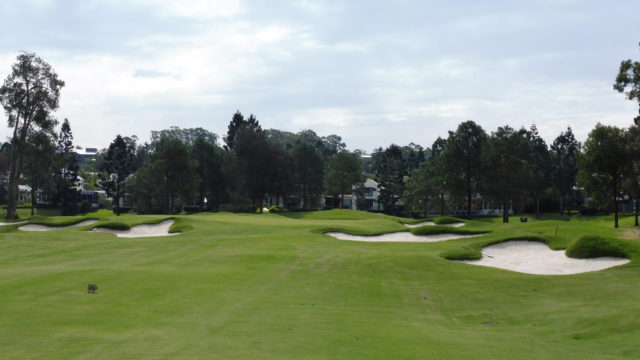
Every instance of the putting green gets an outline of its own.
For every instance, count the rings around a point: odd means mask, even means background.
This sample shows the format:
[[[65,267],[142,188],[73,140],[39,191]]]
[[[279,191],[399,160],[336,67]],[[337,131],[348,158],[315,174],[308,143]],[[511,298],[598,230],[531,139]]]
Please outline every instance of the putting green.
[[[562,219],[503,224],[497,219],[467,221],[464,229],[492,231],[483,236],[432,243],[373,243],[342,241],[322,234],[328,230],[367,235],[407,230],[399,218],[344,210],[312,213],[258,214],[199,214],[177,217],[172,229],[183,232],[179,237],[123,238],[73,227],[49,232],[23,232],[14,226],[0,227],[0,359],[492,359],[637,359],[640,349],[640,241],[638,235],[626,229],[614,230],[609,217]],[[545,237],[553,249],[561,248],[585,234],[615,237],[624,245],[632,260],[628,264],[601,271],[565,276],[531,275],[445,260],[442,253],[475,249],[508,238]],[[164,220],[166,216],[111,216],[104,212],[92,217],[100,220],[93,227],[116,221],[130,226]],[[40,218],[39,223],[67,223],[65,218]],[[87,284],[98,284],[97,295],[87,294]],[[622,219],[625,228],[633,219]]]

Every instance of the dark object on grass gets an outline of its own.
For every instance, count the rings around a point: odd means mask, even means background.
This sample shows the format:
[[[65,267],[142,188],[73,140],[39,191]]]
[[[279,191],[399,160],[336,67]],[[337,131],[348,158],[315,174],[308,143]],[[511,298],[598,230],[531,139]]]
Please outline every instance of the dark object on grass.
[[[93,294],[95,294],[98,289],[98,285],[96,284],[88,284],[88,293]]]
[[[526,217],[521,217],[520,220],[523,224],[524,223],[528,222],[528,218]]]

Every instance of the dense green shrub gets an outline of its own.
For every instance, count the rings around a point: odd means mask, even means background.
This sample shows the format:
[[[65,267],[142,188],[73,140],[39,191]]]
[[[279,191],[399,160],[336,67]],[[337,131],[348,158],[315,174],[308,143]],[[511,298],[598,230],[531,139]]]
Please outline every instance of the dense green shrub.
[[[415,235],[426,235],[449,234],[471,235],[478,234],[484,234],[490,231],[484,231],[468,229],[452,227],[450,226],[441,226],[437,225],[435,226],[424,226],[412,229],[411,232]]]
[[[451,224],[458,223],[464,223],[464,220],[454,217],[437,217],[432,219],[436,224],[441,225]]]
[[[600,236],[592,235],[586,235],[570,243],[566,250],[566,255],[575,258],[591,258],[607,256],[614,257],[623,257],[627,258],[629,257],[623,245],[617,240]]]
[[[269,213],[275,213],[284,212],[285,210],[283,207],[274,205],[275,206],[272,206],[268,209]]]

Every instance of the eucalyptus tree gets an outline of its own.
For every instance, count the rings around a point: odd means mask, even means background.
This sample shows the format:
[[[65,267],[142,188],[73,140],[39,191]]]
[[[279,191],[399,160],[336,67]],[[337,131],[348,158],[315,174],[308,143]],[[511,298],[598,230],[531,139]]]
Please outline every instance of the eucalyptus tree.
[[[24,169],[23,174],[27,182],[31,189],[31,215],[34,216],[38,200],[38,191],[50,192],[53,188],[52,175],[54,171],[53,165],[55,161],[56,152],[54,138],[49,134],[45,132],[36,132],[29,136],[24,156]]]
[[[640,62],[634,61],[628,59],[621,62],[618,74],[616,77],[613,89],[621,93],[624,93],[629,100],[638,102],[640,112]],[[637,125],[640,125],[640,115],[633,119]]]
[[[10,163],[6,218],[15,219],[18,196],[18,187],[21,176],[25,150],[30,135],[36,132],[41,132],[52,136],[57,122],[52,114],[59,106],[60,89],[65,85],[50,65],[33,53],[23,52],[17,56],[17,61],[12,65],[11,72],[0,88],[0,103],[4,109],[8,119],[8,125],[12,130],[11,144],[12,148]]]
[[[580,156],[580,168],[578,177],[580,184],[588,194],[607,196],[611,201],[614,213],[614,226],[618,229],[618,200],[621,195],[621,187],[624,179],[625,169],[628,165],[628,151],[626,144],[627,137],[624,130],[613,126],[606,126],[598,123],[594,129],[590,132],[588,138],[584,144],[583,151]]]

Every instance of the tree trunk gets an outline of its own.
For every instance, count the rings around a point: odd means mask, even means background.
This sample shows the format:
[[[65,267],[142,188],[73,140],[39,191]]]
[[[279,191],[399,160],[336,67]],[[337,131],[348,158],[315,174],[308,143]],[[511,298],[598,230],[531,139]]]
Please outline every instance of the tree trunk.
[[[7,199],[7,206],[6,219],[15,219],[16,217],[17,203],[18,199],[19,185],[20,172],[19,171],[19,164],[17,164],[17,156],[12,156],[13,159],[12,164],[10,171]]]
[[[37,188],[33,187],[31,189],[31,216],[35,216],[35,212],[36,200],[36,189]]]
[[[440,194],[440,210],[441,216],[445,216],[445,201],[444,194]]]
[[[639,214],[638,207],[638,200],[636,199],[634,199],[634,211],[635,225],[636,227],[639,226],[638,218]]]
[[[539,212],[540,206],[540,202],[539,195],[536,195],[536,219],[539,219],[540,217]]]

